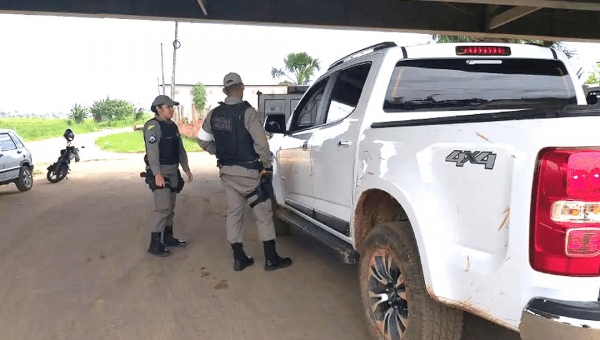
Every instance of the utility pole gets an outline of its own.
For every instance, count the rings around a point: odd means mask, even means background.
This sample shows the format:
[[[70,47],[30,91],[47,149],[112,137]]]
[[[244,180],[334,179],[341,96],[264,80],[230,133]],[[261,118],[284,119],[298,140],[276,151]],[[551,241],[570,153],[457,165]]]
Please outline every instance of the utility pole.
[[[175,22],[175,38],[173,42],[173,65],[172,69],[171,90],[171,97],[174,101],[175,99],[175,84],[176,64],[176,52],[181,46],[181,44],[177,38],[178,34],[178,22]]]
[[[171,91],[171,96],[172,100],[175,100],[175,85],[176,63],[176,52],[181,46],[181,44],[177,38],[178,32],[178,23],[176,20],[175,25],[175,38],[173,42],[173,65],[172,70]],[[176,110],[178,118],[182,118],[180,116],[179,106]]]
[[[161,63],[162,81],[162,94],[165,95],[165,82],[164,65],[163,49],[163,45],[161,42]],[[160,95],[160,92],[159,93]]]

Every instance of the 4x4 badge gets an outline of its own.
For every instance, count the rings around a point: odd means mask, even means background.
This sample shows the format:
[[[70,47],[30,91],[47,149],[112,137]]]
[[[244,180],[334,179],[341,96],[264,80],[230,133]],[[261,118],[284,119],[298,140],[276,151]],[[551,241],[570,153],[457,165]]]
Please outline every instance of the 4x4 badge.
[[[455,150],[445,158],[445,162],[451,162],[456,163],[456,167],[463,167],[468,161],[472,164],[476,164],[485,165],[485,169],[490,170],[494,168],[495,161],[497,155],[494,153],[486,151],[477,151],[459,150]]]

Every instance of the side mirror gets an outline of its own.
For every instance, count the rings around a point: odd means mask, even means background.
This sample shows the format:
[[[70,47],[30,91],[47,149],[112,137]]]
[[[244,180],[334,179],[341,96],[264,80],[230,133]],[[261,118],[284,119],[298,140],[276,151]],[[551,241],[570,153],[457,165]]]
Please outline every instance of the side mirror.
[[[267,115],[265,122],[265,130],[270,133],[284,133],[286,132],[285,123],[285,115],[281,114],[269,114],[271,115]]]
[[[596,94],[597,93],[592,92],[587,95],[586,100],[588,105],[594,105],[598,104],[598,98]]]

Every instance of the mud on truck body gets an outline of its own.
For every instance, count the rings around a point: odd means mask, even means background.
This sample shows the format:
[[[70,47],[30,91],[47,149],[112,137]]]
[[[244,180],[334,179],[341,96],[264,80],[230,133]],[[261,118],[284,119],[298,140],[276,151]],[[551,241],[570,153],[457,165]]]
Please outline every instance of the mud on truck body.
[[[269,143],[275,157],[273,184],[276,217],[280,233],[290,224],[303,229],[337,251],[346,263],[359,263],[359,283],[367,322],[375,339],[456,340],[461,338],[463,313],[469,312],[520,333],[522,340],[600,339],[600,108],[588,104],[573,67],[562,52],[538,46],[507,44],[438,44],[404,47],[388,42],[372,46],[336,61],[307,91],[288,120],[276,115],[266,117],[265,128],[273,135]]]

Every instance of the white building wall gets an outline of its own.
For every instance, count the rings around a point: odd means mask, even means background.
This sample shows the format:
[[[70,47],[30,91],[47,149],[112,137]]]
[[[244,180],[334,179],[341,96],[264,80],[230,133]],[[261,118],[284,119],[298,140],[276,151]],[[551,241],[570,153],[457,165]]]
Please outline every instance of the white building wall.
[[[182,112],[182,119],[186,118],[191,121],[193,116],[192,107],[193,109],[193,85],[183,84],[176,84],[174,100],[180,102],[180,112]],[[248,101],[254,108],[258,108],[258,99],[257,92],[259,91],[265,94],[283,94],[287,93],[287,86],[283,85],[245,85],[244,100]],[[207,101],[206,108],[211,109],[219,105],[218,103],[224,100],[226,97],[222,90],[224,88],[220,85],[206,85]],[[171,92],[171,85],[165,85],[165,93],[170,96]]]

